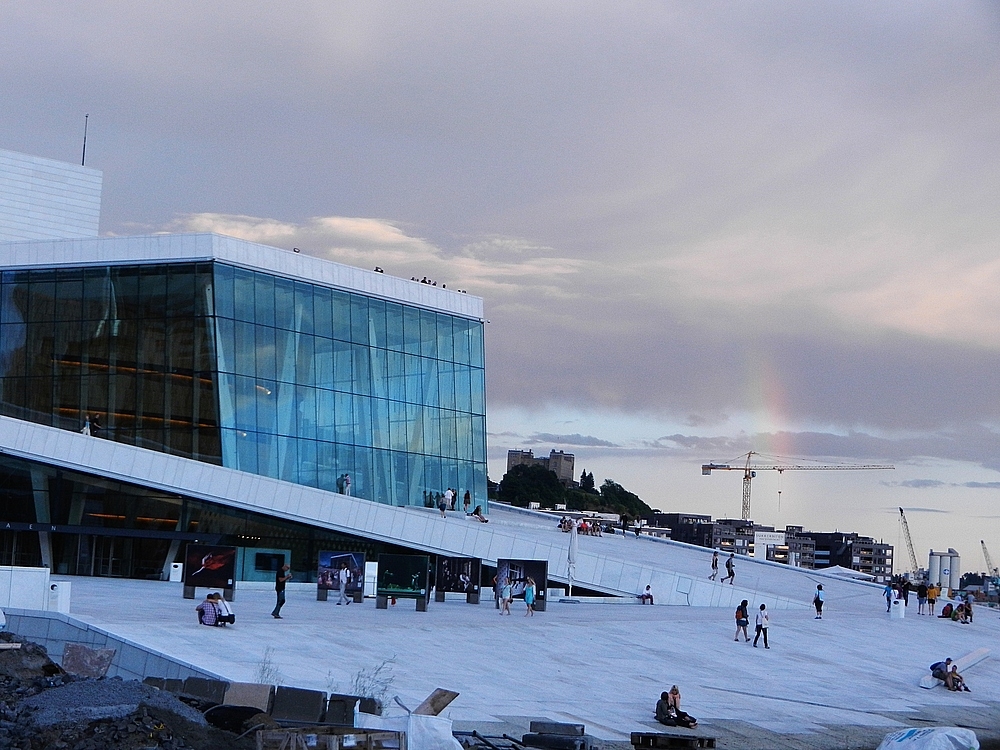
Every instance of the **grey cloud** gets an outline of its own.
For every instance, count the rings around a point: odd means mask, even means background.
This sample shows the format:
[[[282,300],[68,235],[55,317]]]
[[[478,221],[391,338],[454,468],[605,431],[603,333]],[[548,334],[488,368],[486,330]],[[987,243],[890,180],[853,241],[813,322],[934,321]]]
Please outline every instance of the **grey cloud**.
[[[886,482],[885,484],[889,486],[897,486],[911,488],[936,488],[948,485],[944,482],[939,480],[919,479],[913,479],[900,482]]]
[[[966,482],[959,485],[964,487],[976,489],[1000,489],[1000,482]]]
[[[933,508],[909,507],[904,507],[903,510],[908,513],[931,513],[950,514],[952,511]]]
[[[572,446],[604,447],[615,448],[619,447],[616,443],[591,436],[586,436],[576,433],[570,434],[534,433],[529,440],[535,443],[541,443]]]

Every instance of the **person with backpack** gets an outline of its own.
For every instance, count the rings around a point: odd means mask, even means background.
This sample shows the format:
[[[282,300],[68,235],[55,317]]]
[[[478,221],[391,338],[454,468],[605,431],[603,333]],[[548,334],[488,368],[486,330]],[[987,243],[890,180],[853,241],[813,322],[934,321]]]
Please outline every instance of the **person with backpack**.
[[[727,575],[721,582],[724,583],[727,579],[731,585],[733,585],[735,578],[735,574],[734,553],[731,553],[725,564]]]
[[[739,641],[739,635],[742,630],[746,642],[750,641],[747,630],[749,622],[748,607],[748,600],[744,599],[738,606],[735,611],[736,629],[734,641]]]
[[[814,596],[813,602],[816,612],[816,617],[813,619],[822,619],[822,612],[824,601],[823,584],[818,584],[816,588],[816,592]]]

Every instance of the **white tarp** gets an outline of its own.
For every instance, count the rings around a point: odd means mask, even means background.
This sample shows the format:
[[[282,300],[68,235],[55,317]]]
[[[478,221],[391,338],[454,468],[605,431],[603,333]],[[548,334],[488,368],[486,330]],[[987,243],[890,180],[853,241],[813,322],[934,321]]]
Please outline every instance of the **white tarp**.
[[[392,731],[402,731],[406,733],[406,750],[462,750],[462,745],[452,736],[452,720],[443,717],[413,714],[391,717],[381,717],[358,712],[356,725],[360,728],[375,729],[384,729]]]
[[[936,728],[906,729],[894,732],[885,736],[877,750],[979,750],[980,746],[974,731],[968,729],[948,727],[938,727]]]

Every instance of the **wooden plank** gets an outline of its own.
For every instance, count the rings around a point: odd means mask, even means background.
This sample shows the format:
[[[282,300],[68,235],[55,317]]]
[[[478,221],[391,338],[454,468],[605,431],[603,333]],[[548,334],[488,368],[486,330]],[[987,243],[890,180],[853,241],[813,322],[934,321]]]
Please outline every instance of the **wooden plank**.
[[[458,697],[459,693],[454,691],[438,688],[431,693],[412,713],[419,715],[438,716],[454,699]]]

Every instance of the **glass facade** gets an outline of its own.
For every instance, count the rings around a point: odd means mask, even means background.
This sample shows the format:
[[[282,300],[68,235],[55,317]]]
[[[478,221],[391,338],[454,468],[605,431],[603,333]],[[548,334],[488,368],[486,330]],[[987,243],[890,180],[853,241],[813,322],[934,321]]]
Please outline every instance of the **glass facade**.
[[[482,322],[215,262],[3,272],[0,278],[0,414],[79,431],[89,418],[92,435],[337,492],[342,475],[351,475],[351,494],[384,503],[420,505],[447,487],[470,492],[474,503],[486,506],[485,384]]]
[[[0,565],[49,566],[59,575],[87,575],[157,579],[163,578],[165,564],[183,560],[185,544],[194,543],[235,546],[251,553],[242,555],[248,564],[239,580],[257,577],[252,572],[253,550],[285,551],[299,581],[314,581],[320,549],[365,553],[372,561],[380,553],[403,553],[405,549],[212,503],[0,455],[0,508],[9,509],[0,530]]]

